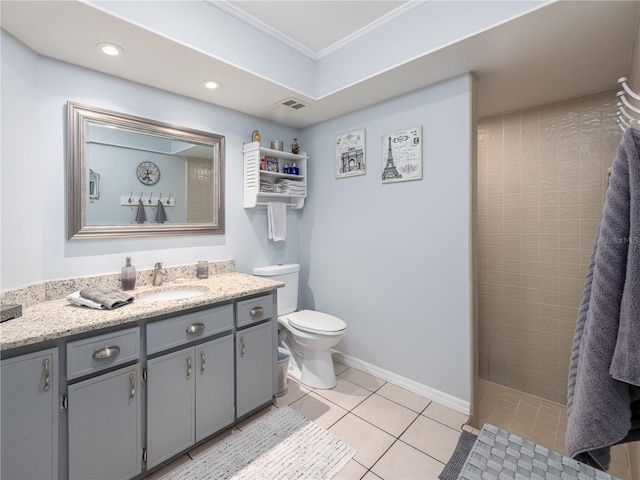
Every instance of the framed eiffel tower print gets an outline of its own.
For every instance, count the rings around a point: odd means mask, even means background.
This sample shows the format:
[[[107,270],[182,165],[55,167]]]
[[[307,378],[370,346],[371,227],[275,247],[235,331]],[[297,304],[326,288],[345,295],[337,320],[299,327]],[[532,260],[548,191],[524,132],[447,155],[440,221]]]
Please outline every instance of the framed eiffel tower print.
[[[385,134],[382,138],[382,183],[394,183],[422,179],[422,127],[414,127],[407,129]]]
[[[335,165],[335,172],[336,178],[344,178],[353,176],[366,174],[365,136],[365,129],[360,129],[336,136]]]

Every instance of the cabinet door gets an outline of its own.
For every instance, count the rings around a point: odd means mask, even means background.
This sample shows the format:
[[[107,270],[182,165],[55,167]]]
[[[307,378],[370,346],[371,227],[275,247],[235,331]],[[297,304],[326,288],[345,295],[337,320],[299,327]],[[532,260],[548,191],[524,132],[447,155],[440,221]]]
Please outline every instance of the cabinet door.
[[[192,445],[195,440],[194,422],[195,408],[195,377],[196,373],[195,348],[188,348],[155,358],[147,362],[147,468],[151,468]]]
[[[197,369],[195,373],[196,379],[196,441],[199,441],[234,422],[234,383],[233,352],[233,337],[229,335],[196,347],[196,355]]]
[[[236,332],[236,369],[237,374],[236,389],[236,409],[238,418],[242,416],[272,400],[274,392],[274,384],[273,379],[276,362],[272,320],[262,324],[242,330]]]
[[[69,478],[82,480],[93,479],[101,479],[110,480],[131,478],[141,472],[141,410],[139,390],[140,367],[136,364],[68,386],[69,468]]]
[[[16,479],[58,479],[57,445],[58,425],[57,408],[58,386],[58,356],[57,349],[52,349],[2,361],[0,370],[1,386],[1,455],[1,478],[9,480]]]

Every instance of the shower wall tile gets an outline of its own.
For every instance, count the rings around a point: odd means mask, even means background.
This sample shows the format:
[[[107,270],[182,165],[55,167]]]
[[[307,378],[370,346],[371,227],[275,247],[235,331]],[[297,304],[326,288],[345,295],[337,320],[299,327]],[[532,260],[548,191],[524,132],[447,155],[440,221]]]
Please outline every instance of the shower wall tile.
[[[622,133],[616,123],[616,91],[611,91],[481,120],[478,125],[477,229],[478,233],[478,301],[479,373],[482,378],[559,403],[566,403],[568,366],[573,335],[585,277],[602,210],[607,184],[607,170],[615,156]]]

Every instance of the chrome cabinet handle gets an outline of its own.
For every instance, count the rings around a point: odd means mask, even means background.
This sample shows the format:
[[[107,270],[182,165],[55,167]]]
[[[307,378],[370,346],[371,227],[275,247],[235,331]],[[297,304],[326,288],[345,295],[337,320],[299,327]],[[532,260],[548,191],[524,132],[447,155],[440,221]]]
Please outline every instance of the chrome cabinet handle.
[[[186,333],[191,334],[199,334],[203,332],[204,330],[204,324],[202,323],[196,323],[189,325],[186,329]]]
[[[135,383],[135,376],[134,374],[130,374],[129,378],[130,382],[130,392],[128,401],[130,403],[134,400],[136,392]]]
[[[50,382],[49,359],[44,359],[42,363],[43,363],[44,373],[44,381],[43,390],[46,392],[50,390],[51,386],[50,387]]]
[[[254,317],[263,315],[264,311],[265,310],[261,307],[254,307],[250,312],[250,316]]]
[[[189,379],[190,379],[192,372],[192,365],[191,356],[189,355],[188,354],[186,358],[187,366],[187,373],[186,378]]]
[[[203,375],[206,367],[205,355],[204,351],[201,351],[200,354],[201,362],[201,366],[200,373]]]
[[[94,351],[93,356],[94,360],[99,360],[106,359],[111,357],[116,356],[120,353],[120,347],[116,345],[112,346],[107,346],[98,350]]]
[[[240,358],[244,357],[245,351],[246,350],[244,341],[244,337],[242,336],[240,337],[241,349]]]

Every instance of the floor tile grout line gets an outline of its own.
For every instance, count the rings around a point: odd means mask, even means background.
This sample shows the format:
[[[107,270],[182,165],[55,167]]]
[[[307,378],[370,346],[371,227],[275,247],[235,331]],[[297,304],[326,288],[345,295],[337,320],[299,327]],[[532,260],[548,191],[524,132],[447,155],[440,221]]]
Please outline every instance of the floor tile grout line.
[[[396,439],[402,443],[427,456],[438,462],[443,465],[443,467],[447,464],[443,462],[437,458],[430,454],[421,450],[421,449],[405,441],[400,438]]]
[[[403,440],[399,437],[396,437],[392,443],[378,458],[367,471],[367,472],[371,471],[373,474],[378,475],[372,470],[380,461],[391,449],[395,444],[399,442],[436,461],[443,466],[447,465],[440,460]]]
[[[375,474],[372,469],[392,447],[399,441],[415,450],[444,465],[440,460],[412,445],[404,441],[400,438],[416,421],[421,415],[444,426],[452,430],[457,433],[461,434],[462,432],[455,429],[450,426],[425,415],[424,414],[429,405],[433,403],[432,399],[427,399],[429,403],[419,412],[416,411],[382,395],[378,394],[377,395],[393,403],[406,409],[415,414],[415,417],[403,431],[397,436],[388,432],[380,427],[358,415],[353,411],[367,399],[377,392],[383,386],[380,386],[377,390],[372,392],[364,399],[359,403],[350,409],[345,409],[347,413],[334,422],[331,426],[336,424],[343,419],[350,413],[356,417],[377,429],[393,437],[393,441],[389,447],[377,458],[370,468],[367,467],[358,462],[363,468],[367,469],[364,476],[370,472]],[[311,389],[318,395],[324,399],[344,409],[344,408],[323,396],[314,389]],[[356,384],[345,378],[341,377],[344,380],[359,386],[369,391],[366,387]]]
[[[357,405],[352,408],[353,410],[372,395],[375,394],[409,410],[417,412],[411,408],[383,395],[378,392],[381,388],[389,382],[384,381],[384,384],[374,391],[372,391],[365,387],[349,380],[345,378],[341,377],[342,380],[347,381],[368,391],[371,392],[364,400]],[[418,394],[413,394],[421,397],[426,399],[428,401],[427,405],[420,410],[417,414],[424,414],[424,412],[434,401],[426,397],[424,397]],[[331,401],[325,397],[321,394],[316,391],[325,389],[313,389],[312,391],[326,399],[326,400]],[[409,391],[408,391],[410,393],[414,393]],[[335,404],[337,403],[331,402]]]
[[[434,402],[430,401],[428,402],[430,403],[419,412],[408,407],[407,406],[388,398],[376,393],[377,392],[373,392],[365,401],[371,397],[371,396],[376,395],[379,397],[384,399],[411,412],[414,413],[419,416],[423,414],[427,407]],[[357,408],[357,406],[353,408]],[[363,402],[360,403],[364,403],[364,400]]]
[[[383,382],[383,384],[377,387],[375,391],[379,390],[381,388],[386,384],[389,383],[389,382],[363,370],[360,370],[356,368],[352,367],[348,367],[348,368],[344,370],[338,374],[336,374],[336,377],[339,377],[350,382],[360,386],[368,390],[370,389],[366,387],[350,380],[349,380],[343,376],[346,372],[353,369],[354,370],[364,374],[379,381]]]
[[[350,409],[345,409],[347,413],[334,422],[327,428],[330,428],[346,417],[350,413],[356,417],[383,432],[392,436],[394,440],[391,445],[387,448],[367,471],[371,471],[371,469],[389,450],[398,440],[405,444],[440,463],[444,465],[441,461],[424,451],[415,446],[408,443],[400,438],[415,422],[421,415],[461,435],[462,433],[462,426],[467,425],[468,421],[461,424],[460,430],[440,421],[425,414],[427,409],[434,401],[425,397],[429,402],[419,413],[399,403],[380,394],[376,393],[382,386],[373,392],[362,386],[345,378],[341,377],[342,380],[349,382],[363,388],[371,393],[359,403]],[[416,415],[409,425],[397,436],[387,431],[375,424],[358,415],[354,410],[374,394],[387,400],[410,411]],[[314,389],[311,390],[324,399],[344,409],[345,408],[330,400],[323,396]]]
[[[387,434],[392,436],[394,440],[391,444],[378,458],[366,472],[372,471],[373,468],[398,441],[427,456],[438,462],[444,466],[443,462],[417,447],[401,439],[402,435],[412,426],[421,415],[419,412],[409,425],[397,436],[394,435],[384,430],[380,427],[359,416],[352,411],[347,412],[353,414],[353,415]],[[445,424],[440,424],[458,433],[462,433]]]
[[[344,409],[347,410],[346,408],[342,406],[318,392],[317,390],[324,390],[322,389],[318,389],[313,392],[320,396],[324,399],[334,404],[335,405],[339,406]],[[375,393],[368,390],[367,389],[368,395],[357,404],[352,407],[353,408],[347,409],[350,411],[357,407],[359,405],[365,400]],[[352,383],[354,382],[349,382]]]
[[[339,418],[329,425],[325,427],[320,427],[326,429],[324,430],[328,430],[341,420],[349,413],[351,412],[351,411],[344,408],[327,399],[324,400],[326,400],[345,411],[344,415],[341,415]],[[296,403],[304,398],[304,397],[308,395],[309,394],[306,394],[288,405],[290,406]],[[308,419],[313,422],[317,425],[320,426],[314,420]]]
[[[461,426],[468,425],[468,421],[461,424],[460,429],[457,429],[448,424],[444,423],[441,421],[423,414],[419,414],[422,416],[451,429],[457,432],[462,433],[463,430]]]
[[[417,411],[401,403],[376,392],[373,392],[376,394],[381,397],[407,409],[418,414],[418,415],[422,415],[424,412],[433,401],[424,397],[428,402],[427,406],[426,406],[419,411]]]
[[[396,436],[396,435],[385,430],[379,426],[364,418],[360,416],[352,411],[350,411],[351,414],[369,424],[374,427],[391,436],[395,439],[399,439],[401,435],[405,433],[408,428],[415,422],[419,416],[419,414],[413,419],[409,425],[402,432],[399,436]]]

